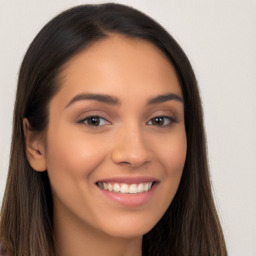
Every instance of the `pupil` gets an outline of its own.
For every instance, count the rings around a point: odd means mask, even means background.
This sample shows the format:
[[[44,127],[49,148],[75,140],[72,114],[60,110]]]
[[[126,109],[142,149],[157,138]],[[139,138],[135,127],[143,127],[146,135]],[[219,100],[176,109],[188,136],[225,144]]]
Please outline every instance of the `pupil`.
[[[163,118],[161,117],[156,117],[154,120],[155,124],[159,125],[163,124]]]
[[[90,119],[90,123],[93,125],[98,125],[99,123],[99,118],[97,117],[91,117]]]

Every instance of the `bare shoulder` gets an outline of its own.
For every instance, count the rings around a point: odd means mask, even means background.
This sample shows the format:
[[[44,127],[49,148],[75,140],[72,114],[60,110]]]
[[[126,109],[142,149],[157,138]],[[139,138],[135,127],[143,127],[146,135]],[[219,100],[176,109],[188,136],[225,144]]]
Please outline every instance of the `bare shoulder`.
[[[0,256],[8,256],[8,255],[6,251],[6,249],[2,241],[0,239]]]

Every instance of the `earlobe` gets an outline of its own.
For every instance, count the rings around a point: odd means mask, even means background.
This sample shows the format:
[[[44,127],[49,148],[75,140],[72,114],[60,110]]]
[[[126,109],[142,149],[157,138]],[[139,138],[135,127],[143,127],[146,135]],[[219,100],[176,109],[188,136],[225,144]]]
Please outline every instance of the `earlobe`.
[[[42,172],[46,170],[45,149],[45,148],[41,134],[37,132],[32,130],[28,120],[29,119],[25,118],[23,120],[23,127],[25,140],[26,146],[26,154],[28,161],[30,165],[35,171]]]

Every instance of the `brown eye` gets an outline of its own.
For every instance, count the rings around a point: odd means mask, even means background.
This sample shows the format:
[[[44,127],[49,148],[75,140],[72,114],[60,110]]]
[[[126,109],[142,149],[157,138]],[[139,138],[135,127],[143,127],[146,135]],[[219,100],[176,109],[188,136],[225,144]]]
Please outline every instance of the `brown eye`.
[[[79,122],[80,123],[85,124],[89,126],[100,126],[105,125],[110,123],[104,118],[99,116],[90,116],[88,117],[87,117]]]
[[[165,122],[164,117],[155,117],[154,119],[153,117],[152,124],[155,125],[164,125],[164,120]]]
[[[158,116],[153,118],[146,124],[157,126],[162,126],[162,127],[170,125],[174,123],[175,121],[176,123],[176,119],[172,117],[166,116]]]

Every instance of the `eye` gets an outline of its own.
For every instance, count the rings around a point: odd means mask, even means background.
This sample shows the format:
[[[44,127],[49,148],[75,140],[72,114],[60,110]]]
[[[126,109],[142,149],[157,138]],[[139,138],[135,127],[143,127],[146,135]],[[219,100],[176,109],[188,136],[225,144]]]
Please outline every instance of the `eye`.
[[[176,122],[177,122],[175,118],[171,116],[158,116],[153,118],[146,124],[151,125],[158,126],[162,127],[169,126]]]
[[[110,124],[105,118],[98,116],[89,116],[85,118],[82,120],[78,122],[84,124],[85,124],[89,126],[93,126],[98,127],[96,126],[101,126],[105,125]]]

